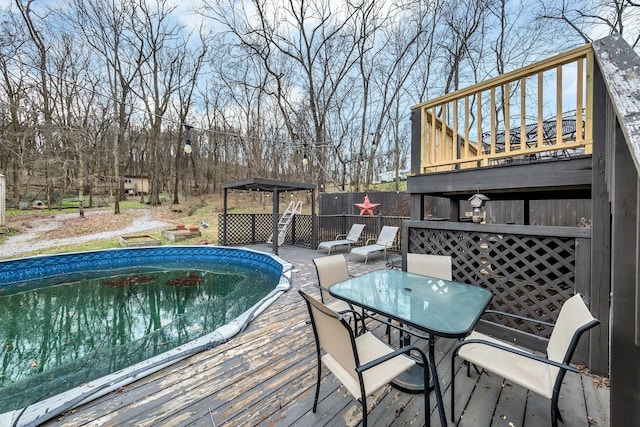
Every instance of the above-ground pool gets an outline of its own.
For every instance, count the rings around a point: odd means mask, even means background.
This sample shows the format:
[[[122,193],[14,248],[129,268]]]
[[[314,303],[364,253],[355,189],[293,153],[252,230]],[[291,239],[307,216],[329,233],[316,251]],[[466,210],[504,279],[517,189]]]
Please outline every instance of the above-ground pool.
[[[290,265],[270,254],[245,249],[210,246],[168,246],[162,247],[120,249],[33,257],[0,261],[0,391],[0,425],[28,425],[41,423],[66,410],[100,396],[197,352],[214,347],[236,334],[290,286]]]

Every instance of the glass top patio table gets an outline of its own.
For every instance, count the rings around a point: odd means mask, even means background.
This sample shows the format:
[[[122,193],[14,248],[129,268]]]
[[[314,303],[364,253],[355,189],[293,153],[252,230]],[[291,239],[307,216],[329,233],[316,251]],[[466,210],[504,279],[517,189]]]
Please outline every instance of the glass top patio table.
[[[426,332],[429,336],[428,345],[428,355],[433,385],[435,392],[441,426],[447,425],[442,396],[436,366],[435,355],[434,336],[453,338],[462,338],[470,334],[488,305],[492,297],[492,293],[483,288],[458,282],[439,279],[402,271],[385,269],[364,274],[330,286],[329,291],[333,296]],[[394,385],[408,392],[423,392],[426,387],[422,383],[423,373],[417,372],[423,368],[418,366],[395,380]],[[401,338],[401,345],[407,345],[405,338]]]
[[[465,337],[472,331],[492,298],[492,293],[483,288],[458,282],[439,279],[397,270],[378,270],[331,285],[329,291],[333,296],[378,313],[437,336],[453,338]]]

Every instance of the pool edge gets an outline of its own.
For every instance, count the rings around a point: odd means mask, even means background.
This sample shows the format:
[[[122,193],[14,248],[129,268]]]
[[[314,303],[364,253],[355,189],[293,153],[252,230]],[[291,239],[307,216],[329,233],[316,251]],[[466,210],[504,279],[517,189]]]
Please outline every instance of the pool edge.
[[[105,395],[119,388],[132,383],[193,355],[220,345],[242,332],[251,321],[263,312],[285,292],[291,289],[293,265],[274,254],[243,247],[223,248],[227,249],[247,251],[268,256],[281,265],[282,269],[279,282],[273,290],[250,308],[228,323],[221,326],[211,333],[171,350],[116,372],[89,382],[83,385],[35,403],[26,407],[0,414],[0,427],[14,427],[30,425],[38,425],[48,421],[60,414],[73,408],[82,405]]]

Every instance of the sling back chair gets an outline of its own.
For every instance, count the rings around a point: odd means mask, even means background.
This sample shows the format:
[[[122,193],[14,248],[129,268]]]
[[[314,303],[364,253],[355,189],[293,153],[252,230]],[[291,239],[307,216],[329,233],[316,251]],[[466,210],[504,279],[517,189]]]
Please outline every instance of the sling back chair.
[[[418,274],[444,280],[452,281],[452,264],[451,257],[439,255],[425,254],[407,253],[407,272]],[[387,319],[387,325],[386,334],[388,338],[391,343],[391,332],[392,324],[391,319]],[[428,337],[413,330],[408,333],[423,339],[429,339]],[[404,333],[408,331],[400,323],[400,339],[404,339]]]
[[[383,226],[377,239],[375,244],[370,244],[373,239],[367,240],[366,245],[360,247],[352,248],[349,255],[349,260],[353,254],[366,258],[365,259],[365,264],[367,263],[368,257],[370,254],[378,252],[383,252],[386,260],[386,251],[393,246],[399,227],[391,226]]]
[[[362,308],[357,307],[353,307],[345,301],[335,298],[329,293],[328,288],[332,285],[350,278],[347,262],[343,255],[339,254],[313,259],[313,261],[316,269],[320,291],[321,302],[334,311],[339,313],[350,312],[353,314],[354,324],[354,330],[358,331],[358,321],[362,321],[361,330],[364,331],[364,314]]]
[[[578,369],[569,364],[582,334],[600,323],[589,311],[580,294],[576,294],[563,303],[555,325],[506,313],[499,314],[554,327],[546,348],[546,357],[540,356],[475,331],[455,347],[452,355],[451,412],[452,420],[455,420],[454,400],[454,380],[455,360],[457,356],[474,365],[496,374],[535,393],[551,399],[551,425],[557,427],[557,421],[562,419],[558,406],[559,393],[566,371],[579,372]],[[467,377],[471,373],[467,365]]]
[[[316,299],[299,290],[307,305],[315,338],[317,352],[318,374],[313,409],[316,413],[322,375],[322,365],[326,366],[355,399],[362,404],[363,427],[367,427],[367,397],[379,390],[399,375],[419,362],[424,363],[424,385],[429,383],[429,373],[427,357],[423,351],[418,348],[411,346],[394,349],[374,336],[370,331],[357,337],[343,316],[333,311]],[[424,394],[424,410],[426,427],[430,422],[429,389]],[[420,361],[409,355],[413,350],[419,355]]]
[[[445,280],[452,281],[452,263],[451,256],[425,254],[407,253],[407,271],[413,273],[419,274]]]
[[[365,227],[365,224],[358,224],[354,223],[351,228],[348,234],[340,234],[336,236],[335,240],[329,241],[325,241],[318,244],[317,252],[321,249],[328,249],[327,255],[330,255],[331,251],[334,247],[347,246],[350,250],[351,244],[359,243],[361,234]]]

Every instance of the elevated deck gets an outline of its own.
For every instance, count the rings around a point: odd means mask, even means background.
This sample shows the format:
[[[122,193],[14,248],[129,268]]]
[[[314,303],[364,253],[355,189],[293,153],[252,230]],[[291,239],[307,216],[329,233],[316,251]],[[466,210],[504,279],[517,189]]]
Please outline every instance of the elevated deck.
[[[463,89],[452,92],[412,107],[412,175],[459,169],[481,167],[505,163],[591,154],[593,141],[593,75],[594,59],[591,44],[583,46]]]

